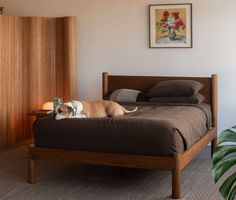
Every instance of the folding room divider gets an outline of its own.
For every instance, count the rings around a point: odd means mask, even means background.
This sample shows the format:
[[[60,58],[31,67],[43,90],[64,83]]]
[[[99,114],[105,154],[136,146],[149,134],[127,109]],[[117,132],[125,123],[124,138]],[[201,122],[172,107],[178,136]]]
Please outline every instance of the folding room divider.
[[[31,130],[33,118],[28,115],[32,110],[42,108],[43,103],[51,100],[55,97],[60,97],[66,100],[77,97],[77,77],[76,54],[76,17],[70,17],[55,18],[49,17],[24,17],[0,15],[0,147],[11,144],[15,144],[17,141],[32,138]]]

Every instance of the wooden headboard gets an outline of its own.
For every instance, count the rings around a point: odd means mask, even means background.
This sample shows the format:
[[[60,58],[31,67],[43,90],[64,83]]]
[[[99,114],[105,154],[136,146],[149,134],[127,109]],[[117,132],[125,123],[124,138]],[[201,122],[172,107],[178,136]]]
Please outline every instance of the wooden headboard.
[[[128,89],[133,89],[142,91],[146,93],[149,89],[157,83],[162,81],[165,80],[195,80],[201,82],[204,86],[202,90],[200,92],[206,97],[205,102],[211,105],[212,106],[213,118],[213,126],[215,127],[217,124],[217,75],[215,75],[215,74],[210,77],[175,77],[153,76],[134,76],[114,75],[110,75],[106,72],[103,72],[103,99],[106,99],[114,90],[119,89],[125,88]]]

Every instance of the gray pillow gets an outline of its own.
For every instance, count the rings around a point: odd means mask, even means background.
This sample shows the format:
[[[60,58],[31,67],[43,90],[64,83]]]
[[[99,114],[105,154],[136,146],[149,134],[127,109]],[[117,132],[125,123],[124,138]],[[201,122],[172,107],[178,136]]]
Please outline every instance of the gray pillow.
[[[114,91],[113,91],[110,96],[110,100],[114,101],[123,102],[134,102],[143,101],[147,101],[147,97],[146,97],[145,93],[142,92],[137,90],[127,89],[119,89]]]
[[[196,94],[202,89],[204,85],[201,83],[197,81],[191,80],[171,80],[169,81],[163,81],[158,83],[149,90],[147,94],[148,97],[190,97]]]
[[[199,93],[190,97],[153,97],[149,99],[150,102],[165,103],[185,103],[194,104],[198,104],[202,103],[205,99],[204,95],[203,95]]]

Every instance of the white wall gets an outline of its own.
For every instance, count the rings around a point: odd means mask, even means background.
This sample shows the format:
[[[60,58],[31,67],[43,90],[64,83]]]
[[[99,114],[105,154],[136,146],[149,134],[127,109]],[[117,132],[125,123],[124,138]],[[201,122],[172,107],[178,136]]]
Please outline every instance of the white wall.
[[[147,75],[172,75],[195,76],[208,76],[213,73],[219,74],[219,129],[221,130],[236,124],[236,93],[234,89],[236,85],[236,28],[235,24],[236,14],[235,10],[236,6],[236,0],[191,0],[187,1],[183,0],[170,1],[158,0],[42,0],[38,1],[34,0],[0,0],[0,5],[5,7],[8,13],[12,15],[28,15],[51,16],[77,15],[78,19],[78,50],[79,92],[81,98],[96,99],[101,97],[101,74],[104,70],[114,74]],[[191,49],[148,49],[148,43],[149,34],[148,25],[148,5],[158,3],[182,3],[184,2],[193,3],[193,37],[194,47]]]

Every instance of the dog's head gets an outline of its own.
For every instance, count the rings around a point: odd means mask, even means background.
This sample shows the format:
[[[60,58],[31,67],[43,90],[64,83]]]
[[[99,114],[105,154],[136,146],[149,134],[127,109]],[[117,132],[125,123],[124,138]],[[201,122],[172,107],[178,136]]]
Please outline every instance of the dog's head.
[[[69,102],[59,105],[56,109],[56,117],[55,117],[57,120],[67,118],[72,118],[80,115],[83,108],[82,109],[82,104],[80,102],[72,101],[70,102]]]

